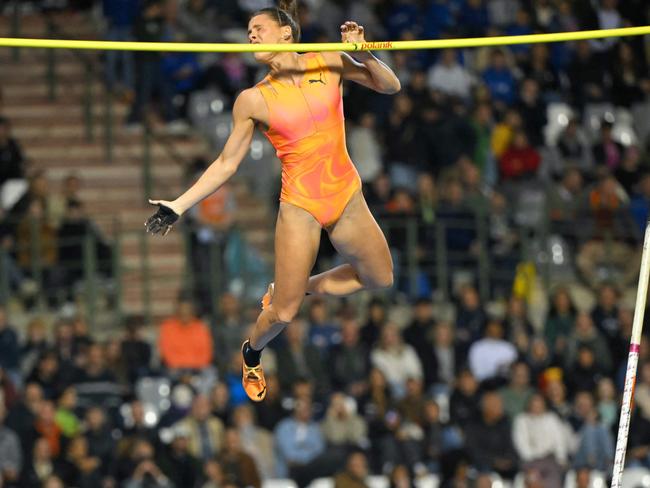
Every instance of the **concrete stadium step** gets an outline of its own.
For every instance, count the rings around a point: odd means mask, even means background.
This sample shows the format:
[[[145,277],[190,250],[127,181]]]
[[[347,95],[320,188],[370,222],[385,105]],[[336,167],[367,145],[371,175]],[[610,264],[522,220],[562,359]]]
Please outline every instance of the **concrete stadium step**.
[[[42,103],[30,105],[4,107],[3,112],[5,116],[18,121],[25,119],[40,119],[49,118],[66,121],[72,118],[83,118],[85,108],[79,103],[71,106],[66,103],[60,103],[55,100],[54,103]],[[116,119],[122,118],[128,115],[129,108],[123,105],[119,105],[115,104],[112,109],[112,113]],[[105,114],[105,105],[103,101],[96,99],[93,103],[92,108],[92,112],[96,117]]]
[[[33,83],[25,84],[18,84],[18,83],[3,85],[3,96],[7,99],[17,97],[25,97],[29,96],[34,97],[47,97],[49,94],[49,87],[45,80],[36,79]],[[67,85],[58,84],[57,89],[57,93],[79,96],[84,95],[86,88],[83,83],[72,83]],[[93,93],[100,93],[103,88],[103,83],[99,81],[94,81],[91,87]]]

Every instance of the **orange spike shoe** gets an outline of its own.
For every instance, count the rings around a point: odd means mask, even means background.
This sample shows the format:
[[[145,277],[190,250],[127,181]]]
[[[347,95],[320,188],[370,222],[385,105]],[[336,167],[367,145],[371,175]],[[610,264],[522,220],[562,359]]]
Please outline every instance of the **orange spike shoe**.
[[[257,402],[261,402],[265,398],[267,390],[265,378],[261,363],[254,367],[247,366],[245,361],[242,357],[242,366],[243,370],[242,375],[242,384],[246,393],[251,400]],[[242,351],[244,346],[248,341],[245,341],[242,345]]]

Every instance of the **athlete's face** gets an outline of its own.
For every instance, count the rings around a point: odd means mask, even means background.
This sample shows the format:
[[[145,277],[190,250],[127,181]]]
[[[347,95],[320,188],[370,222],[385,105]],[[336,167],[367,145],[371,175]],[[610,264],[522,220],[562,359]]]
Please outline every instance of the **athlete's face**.
[[[267,44],[286,43],[292,42],[291,28],[288,26],[280,26],[277,20],[266,14],[260,14],[251,18],[248,25],[248,35],[249,43],[255,44],[259,44],[263,43]],[[257,52],[253,54],[257,61],[266,64],[270,62],[276,53],[268,52]]]

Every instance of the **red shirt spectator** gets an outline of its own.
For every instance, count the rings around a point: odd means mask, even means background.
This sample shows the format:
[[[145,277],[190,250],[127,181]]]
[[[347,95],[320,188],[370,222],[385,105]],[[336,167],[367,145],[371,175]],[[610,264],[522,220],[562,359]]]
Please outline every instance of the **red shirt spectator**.
[[[212,338],[208,326],[201,320],[194,315],[193,305],[188,299],[180,298],[178,306],[178,311],[176,315],[164,321],[161,325],[159,344],[163,363],[170,368],[202,369],[208,366],[212,360]]]
[[[530,176],[534,176],[540,164],[540,156],[536,149],[529,144],[526,134],[522,130],[514,135],[512,144],[503,155],[500,161],[499,167],[502,180],[512,180]]]

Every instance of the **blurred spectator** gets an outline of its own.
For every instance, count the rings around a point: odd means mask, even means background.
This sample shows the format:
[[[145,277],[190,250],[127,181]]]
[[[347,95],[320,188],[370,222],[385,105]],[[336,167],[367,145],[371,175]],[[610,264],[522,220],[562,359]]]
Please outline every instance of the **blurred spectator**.
[[[596,103],[604,101],[606,97],[606,93],[605,89],[607,72],[604,68],[600,60],[592,51],[588,41],[578,41],[575,46],[574,55],[567,70],[567,74],[570,82],[573,99],[573,103],[578,106],[580,110],[588,103]]]
[[[632,145],[625,148],[623,158],[620,165],[614,170],[614,175],[625,191],[628,195],[632,195],[643,171],[640,148]]]
[[[611,468],[614,458],[614,442],[610,432],[606,426],[601,423],[591,394],[587,392],[581,392],[576,395],[575,402],[576,410],[579,415],[581,425],[577,426],[578,446],[573,459],[573,465],[578,468],[585,467],[603,472],[608,472]]]
[[[245,404],[237,407],[233,413],[233,425],[238,431],[241,443],[242,450],[249,454],[253,459],[262,479],[274,478],[275,474],[275,454],[272,434],[267,430],[256,425],[254,411],[250,405]]]
[[[636,191],[633,193],[630,204],[630,211],[637,226],[638,232],[644,232],[647,220],[650,213],[650,172],[646,171],[639,175],[639,180],[636,187]]]
[[[341,334],[339,325],[334,321],[330,319],[325,301],[319,298],[314,298],[309,305],[308,316],[308,332],[309,343],[314,346],[322,353],[328,353],[333,345],[341,343]]]
[[[368,434],[370,442],[370,458],[373,463],[372,470],[381,469],[387,460],[385,444],[390,443],[391,430],[395,425],[396,416],[394,410],[394,401],[385,377],[379,369],[374,368],[370,371],[369,380],[369,392],[361,399],[359,411],[362,413],[368,427]]]
[[[353,447],[362,448],[366,446],[367,442],[367,427],[365,422],[361,416],[356,413],[354,402],[343,394],[336,392],[330,398],[330,403],[324,420],[321,425],[324,438],[328,445],[340,448],[349,448]]]
[[[83,368],[77,370],[74,381],[80,400],[83,400],[86,405],[100,405],[107,406],[113,402],[113,406],[119,404],[121,397],[122,390],[116,382],[116,378],[107,363],[106,354],[104,346],[100,344],[91,344],[88,348],[85,358],[85,363]]]
[[[565,352],[568,338],[571,333],[577,312],[567,288],[563,287],[559,287],[553,291],[551,299],[550,308],[544,329],[544,333],[548,346],[554,350],[557,354],[561,354]]]
[[[603,280],[603,275],[609,279],[616,278],[621,286],[627,286],[633,283],[638,275],[639,264],[639,253],[636,247],[638,239],[637,230],[633,223],[616,181],[612,176],[604,176],[588,195],[586,229],[579,235],[584,241],[576,260],[577,267],[588,284],[594,288]]]
[[[251,67],[247,65],[243,57],[235,53],[222,53],[219,60],[206,68],[203,74],[202,84],[208,87],[214,87],[223,92],[232,102],[239,92],[254,83],[254,71]],[[205,26],[203,19],[201,24]]]
[[[562,486],[563,472],[568,460],[568,450],[561,421],[555,413],[547,411],[546,403],[542,395],[536,394],[530,400],[526,412],[519,415],[515,418],[513,426],[513,438],[516,449],[523,462],[522,468],[527,471],[533,469],[539,472],[543,479],[544,486]]]
[[[593,156],[588,138],[584,131],[580,126],[578,121],[575,117],[571,117],[568,122],[566,128],[561,132],[557,141],[557,148],[563,160],[564,165],[567,169],[572,167],[577,168],[584,173],[590,173],[593,169]]]
[[[129,367],[128,374],[129,381],[133,383],[140,377],[145,375],[150,371],[152,352],[152,347],[142,336],[143,317],[138,316],[128,316],[126,320],[125,334],[120,344],[122,358]]]
[[[180,296],[177,305],[177,313],[163,322],[160,327],[159,345],[161,358],[164,366],[172,370],[200,370],[210,365],[212,361],[212,340],[207,324],[195,316],[192,301],[184,296]]]
[[[218,458],[218,460],[222,466],[226,480],[236,486],[243,486],[257,488],[261,488],[261,479],[257,467],[253,458],[242,449],[240,436],[236,429],[230,428],[225,431],[224,443],[224,447]],[[182,485],[186,487],[191,485]]]
[[[606,120],[602,120],[600,130],[600,136],[592,147],[593,157],[598,169],[605,169],[610,172],[614,172],[622,162],[624,154],[624,148],[620,143],[614,140],[612,134],[613,124]]]
[[[468,362],[474,376],[479,382],[503,377],[505,372],[512,362],[516,361],[517,353],[515,347],[504,339],[504,329],[502,324],[496,320],[490,320],[486,327],[484,337],[478,340],[470,346],[468,357]]]
[[[281,385],[285,393],[297,379],[305,378],[313,382],[318,395],[324,393],[328,385],[328,379],[323,366],[323,359],[315,347],[306,343],[306,324],[302,320],[296,319],[285,329],[286,346],[277,351],[278,374]]]
[[[459,292],[459,302],[458,311],[456,319],[456,338],[464,348],[468,348],[469,344],[480,338],[483,333],[487,318],[482,306],[478,292],[472,285],[464,285]]]
[[[157,92],[162,109],[163,116],[166,122],[170,123],[177,118],[172,101],[171,85],[161,69],[161,52],[136,52],[135,57],[136,72],[135,77],[135,99],[127,120],[128,125],[138,125],[145,121],[145,111],[149,109],[155,92]],[[133,35],[135,41],[144,42],[160,42],[166,39],[166,22],[164,16],[163,3],[159,0],[146,0],[143,4],[141,11],[134,24]]]
[[[23,463],[23,457],[21,454],[21,442],[16,432],[10,427],[6,421],[6,412],[4,404],[0,399],[0,479],[10,483],[18,481],[21,471]]]
[[[203,473],[202,484],[198,485],[202,488],[221,488],[232,487],[232,485],[226,485],[222,466],[215,460],[208,460],[203,467]]]
[[[552,231],[558,233],[575,246],[578,236],[575,227],[576,219],[580,216],[583,204],[583,177],[578,169],[569,167],[565,170],[561,177],[561,181],[551,187],[547,195],[550,222]]]
[[[523,120],[524,128],[532,146],[537,148],[544,145],[544,128],[547,124],[546,105],[541,96],[539,83],[533,79],[526,79],[521,82],[520,97],[517,108]]]
[[[536,174],[541,161],[540,153],[530,144],[528,137],[524,131],[517,131],[513,136],[512,143],[504,153],[499,162],[500,177],[503,182],[524,180],[533,178]]]
[[[507,64],[506,58],[502,50],[498,48],[493,48],[490,57],[490,64],[482,74],[483,81],[487,86],[495,102],[505,105],[512,105],[515,100],[516,94],[516,81],[510,68]]]
[[[530,372],[526,363],[521,360],[512,364],[510,370],[510,381],[508,385],[499,390],[507,416],[512,420],[518,415],[524,412],[529,401],[535,391],[530,385]]]
[[[255,411],[259,425],[263,428],[272,431],[276,426],[286,415],[286,411],[283,404],[284,397],[277,374],[271,374],[266,377],[267,383],[267,395],[263,403],[257,403],[254,405]]]
[[[612,100],[616,106],[631,107],[638,103],[642,103],[650,91],[650,83],[647,70],[644,70],[642,61],[639,60],[635,54],[632,46],[626,42],[620,42],[616,49],[615,61],[616,65],[616,69],[612,71]]]
[[[20,349],[16,332],[14,328],[8,323],[7,312],[5,307],[0,304],[0,367],[16,386],[20,386],[22,384],[19,367]]]
[[[361,342],[369,349],[374,347],[387,321],[387,307],[385,302],[378,298],[372,298],[368,304],[367,318],[365,324],[360,331]]]
[[[176,22],[176,27],[184,36],[188,42],[218,42],[220,37],[219,30],[214,28],[216,21],[217,12],[215,6],[211,2],[204,0],[190,0],[180,5]]]
[[[348,456],[345,468],[336,475],[334,479],[334,488],[369,488],[365,481],[365,480],[369,473],[366,457],[363,452],[355,451]]]
[[[379,343],[371,352],[371,361],[374,367],[378,368],[385,376],[391,388],[393,395],[397,398],[403,397],[405,393],[406,381],[410,378],[416,378],[421,379],[423,376],[422,366],[415,351],[410,345],[404,344],[399,331],[395,325],[391,324],[386,324],[382,331]]]
[[[596,328],[608,342],[609,349],[612,355],[617,357],[617,359],[621,357],[620,349],[625,350],[627,345],[623,338],[619,322],[619,308],[618,303],[621,296],[615,286],[611,283],[605,282],[599,288],[597,292],[597,301],[596,305],[591,312],[591,317]]]
[[[139,0],[103,0],[102,3],[104,19],[106,23],[105,39],[109,41],[133,41],[133,28],[138,15],[139,5]],[[121,90],[128,100],[132,100],[135,86],[134,79],[134,57],[131,51],[106,51],[106,81],[110,90]]]
[[[32,456],[25,460],[25,465],[20,478],[20,484],[23,486],[45,486],[45,482],[49,477],[53,475],[57,467],[57,465],[50,451],[50,447],[48,441],[44,438],[39,438],[34,445]]]
[[[89,442],[84,436],[77,436],[71,440],[67,447],[66,456],[59,469],[60,474],[64,482],[69,485],[78,486],[81,488],[93,488],[97,486],[101,483],[102,475],[101,477],[102,459],[91,455],[89,448]]]
[[[24,178],[25,172],[24,163],[24,159],[20,145],[11,135],[11,125],[8,119],[0,116],[0,188],[8,179],[20,179]]]
[[[560,419],[566,421],[570,417],[572,408],[567,399],[567,390],[565,385],[560,378],[557,378],[547,382],[545,390],[548,403],[549,409],[558,415]]]
[[[512,294],[508,300],[505,319],[504,319],[505,337],[518,348],[521,353],[527,352],[529,338],[533,336],[535,332],[534,328],[528,317],[528,310],[526,302],[524,298]]]
[[[223,422],[210,413],[210,403],[207,396],[200,394],[194,398],[191,411],[189,415],[175,425],[175,428],[182,429],[186,432],[189,439],[189,452],[195,457],[204,461],[218,454],[221,450],[223,445],[224,427]]]
[[[112,428],[103,409],[99,407],[95,406],[86,410],[85,417],[85,437],[88,443],[88,454],[102,460],[105,465],[111,464],[115,446],[115,441],[113,437]]]
[[[458,16],[458,25],[462,27],[462,35],[468,37],[483,36],[490,25],[489,11],[486,4],[490,2],[485,2],[482,0],[469,0],[462,3]]]
[[[61,429],[64,436],[68,438],[76,436],[81,431],[81,423],[75,412],[75,408],[77,407],[77,397],[75,387],[68,387],[60,393],[57,403],[57,408],[55,416],[55,420]]]
[[[500,159],[511,145],[515,133],[523,128],[523,122],[520,114],[516,109],[510,108],[505,113],[501,121],[496,124],[492,132],[491,141],[491,148],[495,158]]]
[[[515,22],[506,28],[505,33],[510,36],[523,35],[528,35],[533,33],[530,14],[528,10],[524,8],[520,8],[517,12],[515,18]],[[516,56],[519,61],[527,58],[530,50],[530,45],[526,44],[517,44],[509,46],[509,50]]]
[[[589,314],[582,312],[577,315],[574,329],[568,341],[568,345],[565,357],[566,364],[569,368],[579,360],[579,350],[582,348],[588,348],[592,353],[599,371],[603,373],[609,372],[613,366],[611,353],[607,346],[607,343],[600,332],[595,327],[592,319]]]
[[[22,459],[28,459],[31,455],[34,444],[39,436],[34,426],[36,420],[36,416],[41,407],[43,400],[43,391],[37,383],[29,383],[28,381],[24,389],[21,401],[15,404],[9,412],[6,418],[6,425],[11,425],[11,429],[17,434],[20,440],[20,445],[22,449]]]
[[[617,392],[613,381],[609,378],[603,378],[598,382],[597,393],[597,410],[600,421],[605,426],[611,431],[615,426],[619,420],[618,416],[619,400],[618,402]],[[639,394],[638,385],[636,392],[637,397]],[[643,376],[643,371],[640,376]]]
[[[479,402],[480,396],[478,390],[478,383],[469,369],[464,369],[459,372],[454,388],[450,397],[449,411],[452,423],[462,426],[479,420]]]
[[[239,351],[241,345],[245,338],[247,325],[241,311],[241,305],[238,298],[233,293],[224,293],[218,298],[219,302],[219,311],[213,331],[215,352],[215,358],[219,367],[223,370],[226,366],[226,358],[230,357],[233,351]]]
[[[133,445],[130,455],[133,467],[127,479],[123,484],[124,488],[169,488],[173,487],[172,482],[163,474],[161,470],[154,461],[155,451],[152,445],[147,440],[139,440]]]
[[[377,134],[377,124],[376,117],[371,113],[367,112],[362,114],[357,125],[348,125],[347,143],[352,161],[353,160],[361,178],[364,183],[372,182],[379,174],[382,170],[381,146]]]
[[[410,472],[407,466],[401,464],[394,467],[390,473],[389,479],[390,483],[390,488],[412,488],[414,487]]]
[[[360,341],[360,333],[358,323],[353,319],[346,319],[341,322],[341,342],[333,347],[329,356],[329,368],[332,387],[345,392],[353,397],[358,398],[367,392],[368,386],[368,380],[370,368],[369,351]]]
[[[174,486],[179,487],[183,486],[190,487],[195,486],[198,481],[198,475],[201,465],[198,459],[190,453],[189,441],[189,433],[183,425],[178,425],[172,428],[172,439],[170,445],[162,449],[158,464],[161,470]]]
[[[458,55],[455,49],[447,49],[439,53],[439,58],[437,63],[428,71],[428,86],[433,89],[438,90],[448,96],[456,96],[464,99],[468,99],[474,81],[472,76],[467,69],[460,64],[458,60]]]
[[[506,479],[513,479],[517,471],[518,461],[511,432],[511,425],[504,413],[502,399],[496,392],[486,392],[481,399],[481,416],[475,423],[465,424],[466,445],[473,463],[479,472],[496,472]]]
[[[21,370],[24,376],[32,370],[40,355],[46,351],[49,346],[47,338],[45,322],[42,317],[37,317],[29,321],[27,328],[26,339],[21,347],[20,354]]]
[[[56,411],[54,403],[49,400],[44,400],[39,404],[34,423],[34,427],[39,436],[46,438],[49,444],[52,455],[56,457],[60,454],[62,443],[62,430],[57,424],[55,418]]]
[[[282,477],[289,477],[302,480],[306,477],[310,477],[309,464],[317,459],[325,451],[325,443],[318,425],[312,419],[311,404],[304,402],[298,402],[293,416],[285,419],[278,424],[275,430],[276,447],[278,451],[277,476]]]
[[[556,92],[560,89],[560,80],[553,66],[550,58],[549,47],[545,44],[533,44],[530,50],[530,58],[524,61],[521,68],[526,79],[535,81],[543,98],[548,102],[548,97],[556,97],[560,95]]]

